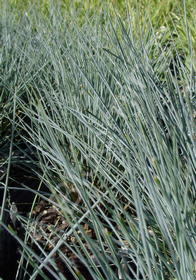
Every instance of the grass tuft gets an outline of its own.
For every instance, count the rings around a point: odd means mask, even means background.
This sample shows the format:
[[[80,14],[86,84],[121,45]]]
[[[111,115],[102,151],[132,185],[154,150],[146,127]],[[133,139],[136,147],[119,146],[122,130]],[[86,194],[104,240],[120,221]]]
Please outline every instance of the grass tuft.
[[[26,1],[24,11],[11,0],[8,5],[2,5],[4,13],[0,20],[1,35],[0,94],[1,174],[1,237],[12,236],[18,242],[17,261],[14,279],[51,279],[107,279],[146,279],[195,280],[196,246],[195,239],[196,181],[196,113],[195,90],[195,54],[193,13],[189,7],[192,1],[177,8],[177,2],[166,1],[168,5],[164,11],[158,0],[152,2],[156,4],[153,16],[151,2],[147,8],[142,0],[140,4],[123,3],[126,8],[122,12],[114,5],[111,9],[103,1],[101,7],[96,3],[87,5],[85,1],[78,9],[78,2],[68,10],[63,1],[56,4],[52,1],[45,1],[41,4]],[[2,256],[5,249],[0,245],[0,268],[4,266]],[[92,12],[94,7],[103,14]]]

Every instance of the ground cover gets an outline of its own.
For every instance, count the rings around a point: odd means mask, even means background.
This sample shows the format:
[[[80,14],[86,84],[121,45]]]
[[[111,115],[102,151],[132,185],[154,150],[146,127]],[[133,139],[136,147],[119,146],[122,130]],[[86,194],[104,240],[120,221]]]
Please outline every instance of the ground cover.
[[[0,272],[3,279],[178,279],[195,279],[196,245],[195,241],[196,187],[195,181],[196,157],[195,48],[194,1],[188,1],[182,4],[168,0],[163,8],[158,0],[151,2],[147,10],[144,0],[139,4],[121,1],[114,2],[114,6],[96,2],[85,2],[66,5],[62,0],[60,6],[51,1],[35,2],[28,1],[22,2],[9,1],[6,5],[2,4],[0,45],[1,49],[0,83],[1,109],[0,115],[1,191]]]

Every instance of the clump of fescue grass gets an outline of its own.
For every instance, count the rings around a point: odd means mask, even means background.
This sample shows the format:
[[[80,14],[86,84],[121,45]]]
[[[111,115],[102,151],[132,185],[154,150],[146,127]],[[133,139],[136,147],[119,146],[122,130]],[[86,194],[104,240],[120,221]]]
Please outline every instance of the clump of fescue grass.
[[[49,22],[40,17],[31,21],[27,15],[19,25],[14,27],[10,21],[3,26],[5,45],[1,46],[3,51],[7,54],[1,72],[1,89],[14,99],[14,122],[8,108],[3,116],[12,126],[16,135],[21,133],[26,143],[36,149],[37,163],[42,171],[39,175],[57,201],[51,201],[70,224],[67,231],[60,236],[54,231],[58,238],[51,252],[46,252],[35,239],[32,229],[33,221],[33,207],[28,220],[18,217],[26,231],[25,240],[18,240],[23,246],[18,271],[18,276],[28,263],[34,268],[28,279],[36,279],[36,275],[43,274],[43,267],[47,268],[57,279],[65,279],[58,272],[53,256],[57,252],[78,280],[81,276],[75,271],[71,260],[59,250],[65,244],[88,267],[93,279],[104,279],[98,267],[103,269],[106,279],[119,279],[120,274],[126,279],[132,279],[125,271],[122,261],[131,269],[135,279],[175,279],[190,280],[195,278],[194,271],[196,256],[195,229],[195,210],[196,184],[195,180],[196,158],[195,143],[196,139],[195,68],[195,59],[189,33],[188,24],[184,26],[189,54],[182,41],[179,48],[180,36],[176,45],[176,37],[171,33],[169,39],[163,39],[153,26],[147,14],[144,23],[144,32],[138,36],[133,29],[132,17],[128,14],[126,24],[116,15],[114,20],[105,12],[103,26],[102,17],[86,18],[83,26],[78,27],[76,17],[68,18],[53,10]],[[97,238],[91,239],[82,227],[87,223]],[[74,189],[80,199],[76,201],[67,195]],[[38,246],[41,253],[38,257],[31,247],[29,242]],[[37,198],[49,199],[37,191]],[[74,242],[70,243],[71,236],[77,240],[79,246]],[[48,245],[54,241],[45,235]],[[114,273],[111,263],[117,267],[118,273]],[[7,106],[12,109],[12,103],[2,102]],[[133,269],[134,262],[138,269]]]

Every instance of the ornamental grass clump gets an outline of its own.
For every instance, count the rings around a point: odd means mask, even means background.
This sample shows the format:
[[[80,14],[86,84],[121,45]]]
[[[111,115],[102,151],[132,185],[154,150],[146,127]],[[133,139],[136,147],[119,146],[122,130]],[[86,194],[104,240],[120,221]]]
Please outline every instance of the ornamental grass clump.
[[[9,155],[3,155],[8,160],[7,179],[2,184],[4,191],[3,206],[6,212],[6,195],[8,191],[12,222],[8,225],[1,216],[1,230],[7,232],[18,241],[16,279],[168,279],[195,280],[196,248],[195,236],[196,160],[195,60],[188,24],[184,26],[187,36],[188,50],[180,39],[177,29],[175,35],[168,33],[169,39],[162,44],[163,39],[152,24],[147,11],[141,38],[135,33],[133,17],[128,13],[126,22],[122,21],[118,15],[111,17],[106,11],[100,17],[86,18],[82,26],[78,26],[76,17],[69,19],[58,10],[52,9],[49,21],[28,15],[18,26],[10,26],[9,34],[12,47],[8,74],[13,70],[10,80],[1,73],[1,88],[12,96],[14,102],[8,106],[14,109],[14,115],[4,114],[12,132]],[[16,163],[32,171],[31,176],[38,181],[32,187],[30,180],[9,185],[9,175],[13,166],[13,154]],[[33,195],[28,211],[19,211],[19,206],[12,196],[12,190],[21,191],[21,187]]]

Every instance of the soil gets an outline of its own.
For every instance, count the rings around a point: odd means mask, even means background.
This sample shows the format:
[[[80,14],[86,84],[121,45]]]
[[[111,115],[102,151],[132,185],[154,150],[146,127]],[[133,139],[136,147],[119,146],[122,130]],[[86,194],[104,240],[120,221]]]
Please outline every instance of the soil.
[[[40,191],[48,199],[37,199],[34,209],[30,212],[35,195],[33,191],[38,189],[40,181],[31,170],[38,168],[35,166],[31,166],[20,164],[16,165],[12,164],[11,169],[9,183],[9,190],[7,204],[5,213],[7,213],[4,222],[10,229],[14,230],[18,237],[22,240],[26,239],[27,244],[35,254],[44,259],[43,250],[47,254],[49,254],[64,234],[70,230],[70,225],[63,214],[58,208],[58,204],[48,190],[44,185]],[[77,278],[73,275],[83,275],[84,279],[89,280],[93,279],[89,271],[89,267],[82,262],[81,258],[79,259],[74,252],[80,246],[78,241],[74,235],[70,235],[66,241],[66,245],[61,246],[59,251],[54,253],[52,257],[54,264],[49,263],[41,270],[50,280],[57,279],[54,275],[59,275],[59,280],[62,273],[68,280],[74,280]],[[10,234],[3,228],[0,233],[0,276],[5,280],[12,280],[16,279],[17,267],[20,260],[22,248]],[[23,262],[23,270],[17,279],[28,280],[33,271],[32,264]],[[96,239],[95,233],[90,224],[82,223],[83,229],[91,239]],[[91,256],[94,263],[98,265],[97,257],[93,255],[82,237],[81,232],[77,231],[78,237],[81,237],[84,246]],[[7,166],[1,166],[1,182],[5,184],[5,175],[7,170]],[[110,264],[116,275],[118,275],[118,269],[110,262]],[[27,239],[26,231],[28,223],[29,236]],[[40,275],[35,279],[40,280],[45,279]],[[0,195],[2,202],[3,192],[1,189]],[[78,199],[77,194],[72,193],[72,196]],[[100,272],[103,276],[103,280],[106,278],[100,268]],[[66,265],[67,260],[71,265]],[[134,263],[132,268],[136,269]],[[36,259],[32,259],[36,264]],[[66,262],[62,257],[65,256]]]

